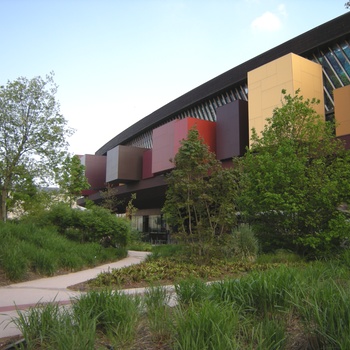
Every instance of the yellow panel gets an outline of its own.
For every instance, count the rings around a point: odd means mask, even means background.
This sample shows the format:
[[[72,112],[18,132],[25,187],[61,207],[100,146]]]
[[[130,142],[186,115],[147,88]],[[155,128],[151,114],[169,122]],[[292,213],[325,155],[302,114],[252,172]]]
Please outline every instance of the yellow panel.
[[[323,85],[322,80],[322,69],[320,65],[308,60],[291,53],[248,72],[248,100],[249,122],[249,128],[255,127],[258,134],[262,131],[267,118],[272,116],[274,108],[282,106],[282,97],[281,90],[286,89],[287,93],[293,95],[297,89],[301,89],[301,94],[306,99],[310,99],[315,98],[320,100],[320,104],[315,109],[319,114],[324,115]],[[251,131],[249,137],[251,136]]]
[[[335,119],[338,124],[336,128],[336,136],[342,136],[350,134],[350,85],[333,90],[334,95],[335,113]]]

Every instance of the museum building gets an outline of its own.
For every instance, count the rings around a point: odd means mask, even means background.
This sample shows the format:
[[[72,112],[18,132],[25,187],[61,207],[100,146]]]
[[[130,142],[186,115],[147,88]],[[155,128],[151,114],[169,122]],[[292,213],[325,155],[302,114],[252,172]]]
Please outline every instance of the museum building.
[[[149,234],[152,240],[164,240],[166,236],[166,226],[160,211],[165,201],[166,184],[164,175],[174,167],[171,161],[179,149],[181,140],[187,137],[188,130],[195,126],[201,136],[224,166],[230,166],[233,157],[242,156],[249,145],[251,129],[255,128],[258,133],[263,130],[266,118],[270,117],[274,108],[281,106],[282,88],[292,94],[299,88],[304,98],[315,98],[321,101],[316,111],[327,120],[335,120],[337,126],[335,130],[336,136],[344,140],[347,148],[350,148],[350,11],[239,65],[201,85],[160,108],[123,131],[110,140],[92,155],[81,155],[81,160],[85,167],[85,174],[91,186],[89,190],[83,191],[83,197],[77,204],[84,205],[86,197],[98,204],[102,199],[101,192],[108,186],[116,187],[119,206],[118,212],[125,213],[125,206],[133,193],[137,194],[133,204],[138,210],[133,219],[133,224],[138,230]]]

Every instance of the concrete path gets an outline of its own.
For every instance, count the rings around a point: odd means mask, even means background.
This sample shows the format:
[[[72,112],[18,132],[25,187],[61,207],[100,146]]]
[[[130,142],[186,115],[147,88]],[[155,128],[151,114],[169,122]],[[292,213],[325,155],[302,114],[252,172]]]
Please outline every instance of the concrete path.
[[[69,304],[71,298],[79,297],[82,292],[69,291],[67,287],[95,278],[99,274],[115,268],[120,268],[139,263],[144,260],[149,253],[145,252],[129,251],[128,257],[119,261],[96,267],[88,270],[52,277],[9,285],[4,287],[0,287],[0,338],[21,334],[19,330],[14,325],[9,323],[11,319],[17,316],[16,308],[20,310],[24,310],[40,302],[44,303],[49,302],[54,300],[63,304]],[[129,290],[128,293],[133,293],[138,290]]]

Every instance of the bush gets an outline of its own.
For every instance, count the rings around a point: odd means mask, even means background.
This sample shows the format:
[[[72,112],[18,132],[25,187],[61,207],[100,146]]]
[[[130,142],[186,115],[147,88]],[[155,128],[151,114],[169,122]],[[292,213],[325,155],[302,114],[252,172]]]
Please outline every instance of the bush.
[[[125,247],[111,248],[104,248],[98,243],[87,243],[83,244],[70,241],[62,235],[58,233],[56,228],[52,227],[36,227],[32,224],[18,223],[9,222],[5,223],[0,222],[0,269],[4,271],[8,279],[15,281],[24,279],[29,270],[46,275],[53,275],[58,269],[74,270],[89,266],[95,266],[98,264],[118,260],[127,256],[127,251]]]
[[[93,206],[89,209],[84,210],[74,209],[63,203],[60,203],[51,207],[50,210],[44,211],[39,214],[34,218],[26,218],[26,221],[35,222],[42,227],[53,226],[57,228],[58,232],[64,235],[69,239],[81,242],[95,242],[102,243],[106,246],[113,246],[126,247],[129,241],[131,228],[128,219],[118,217],[112,214],[106,209],[97,206]]]
[[[230,259],[232,258],[240,260],[247,260],[254,261],[258,253],[259,248],[258,241],[253,232],[252,228],[247,224],[241,224],[236,228],[229,234],[222,238],[219,245],[215,248],[217,251],[217,258],[223,258]]]
[[[83,234],[83,241],[105,242],[108,245],[126,247],[129,241],[131,228],[130,223],[126,218],[118,217],[112,214],[106,209],[94,205],[92,208],[84,211],[76,211],[76,217],[77,221],[75,225]]]

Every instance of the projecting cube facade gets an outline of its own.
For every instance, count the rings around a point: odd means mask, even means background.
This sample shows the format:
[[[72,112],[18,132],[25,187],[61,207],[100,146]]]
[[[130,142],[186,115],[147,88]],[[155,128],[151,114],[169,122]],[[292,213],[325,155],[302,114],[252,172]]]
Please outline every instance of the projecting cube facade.
[[[153,130],[152,168],[152,173],[157,174],[162,173],[174,168],[174,163],[172,162],[181,145],[181,141],[187,138],[189,130],[194,127],[198,130],[199,134],[212,152],[215,152],[216,148],[216,123],[189,117],[184,119],[172,121]]]
[[[217,117],[216,128],[216,153],[217,159],[222,161],[234,158],[232,157],[242,156],[249,144],[248,133],[248,101],[237,100],[220,107],[216,110]]]
[[[142,174],[143,154],[148,149],[128,146],[120,145],[107,152],[106,182],[123,182],[138,181],[142,179]]]
[[[90,188],[82,191],[82,196],[87,196],[96,193],[105,188],[106,168],[106,156],[90,155],[86,154],[86,155],[79,156],[81,162],[85,167],[85,175],[89,184],[90,184]]]
[[[324,95],[323,88],[322,69],[321,65],[294,54],[290,53],[253,70],[248,73],[248,91],[249,129],[249,140],[251,136],[251,130],[253,126],[259,135],[264,128],[267,118],[271,117],[275,108],[282,106],[282,101],[283,97],[281,92],[284,88],[288,93],[293,96],[296,90],[300,89],[300,94],[306,99],[310,99],[315,98],[320,100],[320,104],[314,107],[316,111],[319,115],[324,116]]]

